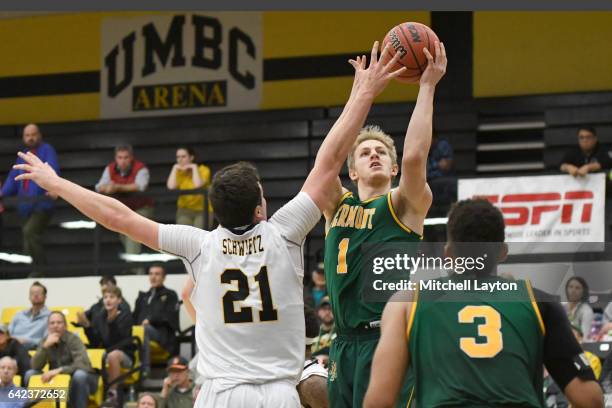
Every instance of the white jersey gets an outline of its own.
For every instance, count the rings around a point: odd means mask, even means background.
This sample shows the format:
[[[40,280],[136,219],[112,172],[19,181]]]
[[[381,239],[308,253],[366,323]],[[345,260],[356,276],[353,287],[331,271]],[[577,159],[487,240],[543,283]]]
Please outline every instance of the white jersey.
[[[210,233],[193,227],[174,225],[160,225],[159,244],[161,250],[181,257],[195,284],[191,299],[196,311],[196,340],[199,351],[198,371],[205,380],[211,380],[216,391],[222,391],[240,384],[260,384],[272,381],[286,380],[297,385],[304,363],[305,331],[303,301],[303,259],[302,246],[306,235],[320,219],[321,213],[307,193],[301,193],[275,213],[269,222],[261,222],[239,236],[221,226]]]

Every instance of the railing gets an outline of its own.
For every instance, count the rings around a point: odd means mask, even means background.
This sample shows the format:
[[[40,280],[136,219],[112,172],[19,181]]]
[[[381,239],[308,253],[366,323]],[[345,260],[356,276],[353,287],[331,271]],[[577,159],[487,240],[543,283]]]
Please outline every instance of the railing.
[[[36,265],[37,274],[56,277],[63,276],[76,276],[126,273],[126,269],[134,273],[140,273],[147,266],[153,263],[177,257],[165,256],[156,252],[147,250],[143,247],[142,254],[148,255],[153,259],[140,261],[125,261],[117,257],[111,258],[102,256],[103,238],[106,229],[102,226],[89,220],[85,215],[75,216],[74,221],[88,220],[86,224],[71,225],[70,221],[60,223],[61,227],[68,229],[91,229],[93,241],[91,260],[86,262],[70,262],[70,258],[60,264],[52,263],[45,265]],[[16,253],[6,254],[7,238],[0,235],[0,278],[10,278],[25,277],[33,270],[33,266],[21,249]],[[207,189],[185,190],[122,194],[120,198],[133,197],[143,197],[155,199],[156,206],[174,205],[174,210],[177,198],[183,195],[202,195],[204,199],[203,216],[205,228],[210,227],[211,215],[208,210],[209,198]],[[35,197],[31,198],[15,197],[4,197],[2,200],[5,210],[2,216],[6,226],[6,220],[11,217],[18,217],[17,207],[24,202],[52,201],[50,197]],[[49,243],[53,238],[53,233],[49,231],[44,233],[47,254],[51,251]],[[183,272],[182,263],[177,260],[169,263],[168,268]],[[175,223],[174,214],[171,219],[164,218],[164,222]],[[21,240],[18,244],[11,242],[11,247],[21,247]],[[14,263],[6,259],[15,259]],[[62,199],[57,199],[58,204]],[[2,230],[7,230],[5,225]],[[71,204],[65,204],[68,208]],[[116,244],[120,245],[118,239]]]

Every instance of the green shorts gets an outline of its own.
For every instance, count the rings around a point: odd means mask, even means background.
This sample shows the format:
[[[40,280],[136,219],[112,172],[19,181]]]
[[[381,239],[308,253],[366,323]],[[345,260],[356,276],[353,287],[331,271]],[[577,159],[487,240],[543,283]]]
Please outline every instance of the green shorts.
[[[339,334],[334,340],[331,346],[329,358],[328,386],[329,406],[335,408],[353,407],[357,408],[361,407],[368,387],[372,362],[380,336],[380,329],[371,329],[360,334],[345,335]],[[409,401],[414,383],[413,377],[407,374],[399,398],[396,404],[396,408],[406,408]]]

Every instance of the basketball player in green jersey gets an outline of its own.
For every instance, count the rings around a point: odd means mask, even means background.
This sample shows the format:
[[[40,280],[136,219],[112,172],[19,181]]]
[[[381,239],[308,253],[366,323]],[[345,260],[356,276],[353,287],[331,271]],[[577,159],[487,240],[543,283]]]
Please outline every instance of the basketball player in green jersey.
[[[507,256],[507,247],[504,243],[504,221],[501,212],[486,200],[462,200],[454,206],[449,215],[447,229],[448,240],[444,256],[454,258],[474,251],[459,243],[476,243],[492,262],[476,273],[453,274],[437,281],[460,283],[475,279],[481,283],[516,283],[516,290],[487,292],[472,290],[457,291],[419,290],[396,293],[385,309],[382,321],[382,334],[373,362],[371,379],[364,406],[368,408],[393,407],[408,365],[417,378],[413,406],[430,408],[445,407],[482,408],[486,407],[543,408],[543,365],[565,393],[573,408],[603,408],[602,392],[580,347],[573,336],[569,322],[561,306],[545,293],[532,289],[528,280],[512,281],[496,277],[496,264]]]
[[[399,165],[393,139],[377,127],[369,126],[359,131],[368,113],[357,115],[352,113],[355,109],[355,102],[350,100],[345,107],[346,117],[338,119],[351,123],[352,132],[346,132],[344,143],[351,147],[347,161],[350,179],[356,184],[358,193],[354,195],[340,185],[340,179],[331,194],[337,201],[324,212],[326,219],[325,259],[324,264],[327,287],[332,306],[337,334],[330,351],[328,384],[330,404],[333,408],[350,407],[361,407],[368,383],[372,358],[380,333],[379,327],[384,303],[365,302],[361,297],[365,277],[361,270],[364,260],[359,246],[364,243],[399,242],[420,241],[425,217],[432,201],[432,193],[426,182],[426,163],[431,142],[434,92],[436,85],[445,73],[447,62],[444,44],[435,42],[435,60],[428,50],[423,50],[429,62],[420,79],[418,96],[406,134],[402,159]],[[392,189],[393,179],[402,171],[397,188]],[[407,384],[405,388],[405,407],[411,390]],[[362,68],[355,64],[357,78],[362,74]]]

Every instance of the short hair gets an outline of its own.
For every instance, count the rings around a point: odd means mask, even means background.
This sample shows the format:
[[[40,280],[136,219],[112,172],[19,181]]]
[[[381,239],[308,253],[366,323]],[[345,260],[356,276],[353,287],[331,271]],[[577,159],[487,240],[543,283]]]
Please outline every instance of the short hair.
[[[149,272],[152,268],[156,267],[161,268],[164,276],[166,276],[167,272],[166,271],[165,266],[159,263],[155,263],[148,266],[147,272]]]
[[[501,211],[485,199],[476,198],[459,201],[452,206],[448,216],[447,229],[447,239],[453,251],[454,256],[474,258],[481,257],[486,258],[483,268],[476,271],[477,275],[488,275],[492,273],[498,261],[498,257],[502,249],[505,238],[505,224]],[[478,247],[468,243],[478,243]]]
[[[116,286],[117,284],[117,282],[114,276],[112,275],[105,275],[100,279],[99,284],[102,285],[109,282]]]
[[[260,181],[258,172],[253,164],[246,162],[239,162],[222,168],[214,176],[210,193],[210,198],[214,211],[215,216],[221,226],[228,228],[234,228],[251,224],[253,220],[253,216],[255,208],[262,203],[262,191],[259,185]]]
[[[581,126],[578,128],[578,132],[580,132],[580,130],[585,130],[589,132],[595,136],[597,137],[597,133],[595,128],[592,126]]]
[[[569,284],[573,281],[576,281],[580,283],[583,289],[582,297],[580,298],[581,302],[588,302],[590,295],[590,290],[588,285],[585,279],[581,277],[577,276],[574,276],[567,280],[565,287],[565,293],[567,298],[567,293]]]
[[[102,292],[102,296],[103,296],[108,293],[109,294],[111,294],[119,298],[122,298],[122,293],[120,288],[116,286],[112,286],[110,287],[106,287]]]
[[[320,328],[318,320],[317,314],[313,308],[309,305],[305,303],[304,308],[306,335],[307,338],[313,338],[318,336]]]
[[[503,216],[499,209],[492,205],[488,200],[478,198],[476,199],[468,199],[459,201],[452,206],[448,216],[447,229],[447,234],[449,241],[456,242],[504,242],[505,238],[505,225]]]
[[[43,289],[43,293],[46,297],[47,293],[47,289],[43,284],[38,281],[34,281],[36,282],[33,282],[30,288],[34,287],[35,286],[41,287]]]
[[[52,316],[55,315],[59,315],[61,316],[64,323],[65,324],[67,324],[67,320],[66,317],[63,312],[58,310],[53,310],[55,311],[51,311],[48,317],[48,322],[49,322]]]
[[[7,361],[11,362],[14,368],[15,372],[19,371],[18,370],[18,365],[17,360],[10,356],[5,356],[0,358],[0,363],[4,362],[2,361]]]
[[[182,146],[178,146],[176,150],[185,150],[189,156],[193,156],[195,161],[196,156],[195,152],[193,148],[187,146],[181,145]]]
[[[354,155],[357,148],[362,142],[369,140],[376,140],[381,142],[387,149],[392,161],[392,164],[397,164],[397,152],[393,138],[384,132],[382,130],[379,126],[373,125],[368,125],[361,130],[347,157],[347,165],[350,170],[354,169],[355,160],[354,159]]]
[[[122,145],[117,145],[114,150],[115,154],[116,154],[121,151],[126,151],[131,155],[133,155],[133,147],[129,144],[120,144]]]
[[[139,395],[137,402],[139,403],[143,398],[148,396],[149,397],[153,399],[154,403],[154,407],[156,408],[159,406],[157,398],[152,393],[148,392],[144,392]]]

